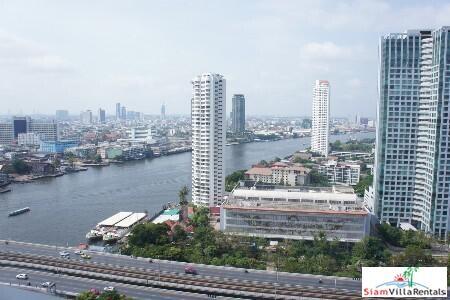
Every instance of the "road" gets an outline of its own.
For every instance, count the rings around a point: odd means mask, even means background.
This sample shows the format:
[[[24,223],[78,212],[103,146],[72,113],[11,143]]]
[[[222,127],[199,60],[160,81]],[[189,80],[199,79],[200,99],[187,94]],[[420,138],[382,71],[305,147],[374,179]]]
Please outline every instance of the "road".
[[[309,286],[313,288],[334,288],[351,291],[361,291],[361,282],[347,278],[322,276],[303,274],[296,274],[280,272],[275,272],[256,270],[249,270],[246,274],[243,269],[238,268],[198,265],[193,265],[200,275],[205,276],[243,280],[255,281],[284,284],[289,284],[305,286]],[[164,272],[184,273],[184,267],[188,264],[178,262],[158,260],[153,259],[153,263],[149,263],[148,259],[138,258],[132,258],[128,256],[94,252],[88,251],[93,262],[125,267],[131,267],[147,269]],[[4,240],[0,240],[0,251],[12,251],[16,252],[59,257],[59,251],[66,250],[71,253],[71,259],[79,259],[81,258],[73,253],[73,248],[60,247],[44,245],[40,245],[9,241],[7,245]],[[319,279],[322,279],[322,283],[319,283]]]
[[[77,293],[94,288],[102,291],[104,287],[113,285],[111,283],[105,281],[81,278],[63,275],[58,275],[50,273],[17,268],[0,267],[0,282],[24,285],[29,281],[33,287],[39,287],[42,282],[50,281],[56,283],[56,289],[64,291]],[[159,300],[182,299],[196,300],[201,299],[205,299],[205,295],[198,295],[190,293],[171,291],[159,289],[116,283],[113,284],[119,293],[122,293],[135,299],[155,299]],[[29,280],[19,280],[14,277],[20,273],[25,273],[29,275]]]

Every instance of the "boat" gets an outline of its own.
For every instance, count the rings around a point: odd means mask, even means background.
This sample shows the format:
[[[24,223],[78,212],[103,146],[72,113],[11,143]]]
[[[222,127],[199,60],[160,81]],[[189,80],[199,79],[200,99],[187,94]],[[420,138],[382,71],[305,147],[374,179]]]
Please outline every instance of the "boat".
[[[107,233],[103,235],[103,241],[106,243],[111,243],[115,242],[122,237],[121,235],[114,231],[110,231],[112,232],[107,232]]]
[[[26,208],[19,209],[9,213],[8,215],[9,217],[19,215],[24,213],[30,211],[30,208],[28,207],[24,207]]]
[[[86,235],[86,239],[89,241],[101,240],[103,237],[103,233],[98,230],[92,229],[94,230],[90,230]]]

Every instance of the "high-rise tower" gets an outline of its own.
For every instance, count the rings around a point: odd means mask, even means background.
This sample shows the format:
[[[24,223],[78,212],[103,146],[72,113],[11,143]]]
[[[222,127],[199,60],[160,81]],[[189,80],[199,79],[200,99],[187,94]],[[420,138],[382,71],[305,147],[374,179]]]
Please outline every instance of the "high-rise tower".
[[[245,98],[243,94],[234,94],[232,98],[232,124],[231,128],[233,133],[240,133],[244,131],[245,131]]]
[[[224,162],[224,152],[226,136],[226,80],[222,75],[209,73],[205,73],[196,77],[192,80],[193,92],[191,103],[192,135],[192,199],[195,204],[206,206],[216,206],[220,204],[223,198],[224,192],[225,169]]]
[[[405,33],[388,34],[382,37],[380,43],[379,99],[377,115],[377,134],[374,177],[374,211],[381,220],[397,226],[401,223],[409,223],[419,229],[432,233],[441,238],[446,238],[449,227],[450,173],[450,121],[449,114],[450,78],[447,74],[450,69],[450,27],[444,27],[436,30],[410,30]]]
[[[312,118],[311,141],[311,150],[320,154],[323,156],[327,156],[329,146],[328,142],[329,132],[329,102],[330,98],[329,89],[329,82],[325,80],[316,80],[313,93]]]

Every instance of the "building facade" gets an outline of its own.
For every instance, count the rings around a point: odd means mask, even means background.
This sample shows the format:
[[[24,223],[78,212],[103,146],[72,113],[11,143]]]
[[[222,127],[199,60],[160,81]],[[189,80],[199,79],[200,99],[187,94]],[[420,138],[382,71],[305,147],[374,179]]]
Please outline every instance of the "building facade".
[[[232,121],[231,128],[233,133],[240,133],[244,131],[245,131],[245,98],[243,94],[234,94],[232,98],[232,113],[231,111]]]
[[[50,153],[56,153],[63,154],[65,151],[67,149],[78,146],[79,142],[75,140],[62,140],[58,141],[41,141],[40,143],[40,147],[39,151],[41,152]]]
[[[65,121],[69,119],[69,112],[66,110],[56,110],[55,116],[56,118],[56,120],[63,121]]]
[[[40,144],[40,138],[38,134],[34,133],[20,133],[18,136],[17,143],[18,145],[23,146],[39,146]]]
[[[104,109],[100,108],[99,107],[98,116],[98,122],[102,124],[106,122],[106,111]]]
[[[209,73],[205,73],[196,77],[192,80],[193,90],[191,102],[192,138],[192,201],[196,204],[206,206],[217,206],[222,202],[224,193],[225,168],[224,154],[226,139],[226,80],[222,75]]]
[[[329,116],[330,112],[329,108],[330,94],[330,89],[329,82],[325,80],[316,80],[313,93],[312,117],[311,140],[311,150],[322,155],[323,156],[327,156],[329,151]]]
[[[324,163],[319,166],[319,173],[327,177],[330,184],[356,185],[359,181],[360,175],[360,165],[355,163],[343,162],[339,162],[331,160]]]
[[[375,200],[374,209],[380,220],[397,226],[401,223],[408,223],[419,229],[432,233],[436,236],[445,239],[450,228],[448,203],[450,199],[450,128],[449,107],[450,85],[450,27],[443,27],[436,30],[410,30],[405,33],[387,34],[381,38],[380,45],[379,97],[374,177],[374,194]]]
[[[261,167],[257,166],[252,168],[245,172],[245,178],[249,180],[264,183],[280,185],[291,186],[296,186],[305,185],[309,183],[309,177],[310,169],[306,168],[298,164],[294,164],[276,163],[269,167]]]
[[[92,111],[91,110],[87,110],[80,113],[80,122],[87,125],[92,124],[93,119],[92,115]]]
[[[221,231],[231,234],[268,238],[301,239],[311,240],[320,233],[324,233],[329,240],[337,239],[346,242],[357,242],[370,234],[370,216],[351,189],[339,190],[335,188],[326,188],[314,189],[310,187],[306,189],[266,189],[244,188],[240,187],[234,190],[221,207],[220,220]]]
[[[116,119],[119,120],[121,119],[121,105],[120,103],[116,103]]]

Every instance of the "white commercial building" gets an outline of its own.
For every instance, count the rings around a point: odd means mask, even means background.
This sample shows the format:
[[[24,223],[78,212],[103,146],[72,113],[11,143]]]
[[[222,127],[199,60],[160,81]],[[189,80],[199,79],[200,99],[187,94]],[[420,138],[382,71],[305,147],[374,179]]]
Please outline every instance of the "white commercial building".
[[[19,133],[18,136],[18,145],[23,146],[39,146],[41,141],[39,135],[35,133]]]
[[[311,140],[311,150],[320,154],[327,157],[329,150],[329,144],[328,140],[329,134],[329,102],[330,98],[329,89],[329,82],[325,80],[316,80],[314,88],[313,97],[312,121]]]
[[[338,162],[333,160],[329,160],[319,166],[319,173],[327,177],[330,184],[334,184],[355,185],[359,182],[360,174],[360,165],[356,163],[344,162]]]
[[[127,136],[129,139],[138,140],[152,140],[152,137],[156,134],[156,130],[152,127],[148,127],[144,126],[142,127],[135,127],[129,128],[126,130]]]
[[[240,187],[235,189],[221,207],[220,220],[221,231],[231,234],[268,238],[301,239],[311,240],[321,233],[325,233],[328,240],[336,239],[347,242],[357,242],[370,234],[370,215],[354,193],[352,188],[343,187],[321,188],[280,188],[268,189],[262,185],[261,189],[253,187],[249,188]]]
[[[450,189],[450,107],[449,103],[450,93],[450,46],[450,27],[442,27],[435,30],[409,30],[404,33],[393,33],[384,35],[380,42],[379,96],[374,177],[374,190],[375,201],[374,210],[380,220],[398,226],[403,223],[410,223],[416,228],[429,232],[442,239],[447,239],[450,226],[449,211]]]
[[[192,200],[195,204],[207,206],[217,206],[222,202],[224,193],[224,172],[225,168],[224,163],[224,151],[226,139],[226,82],[224,76],[217,74],[207,73],[197,76],[192,80],[193,92],[191,103],[192,137]]]

